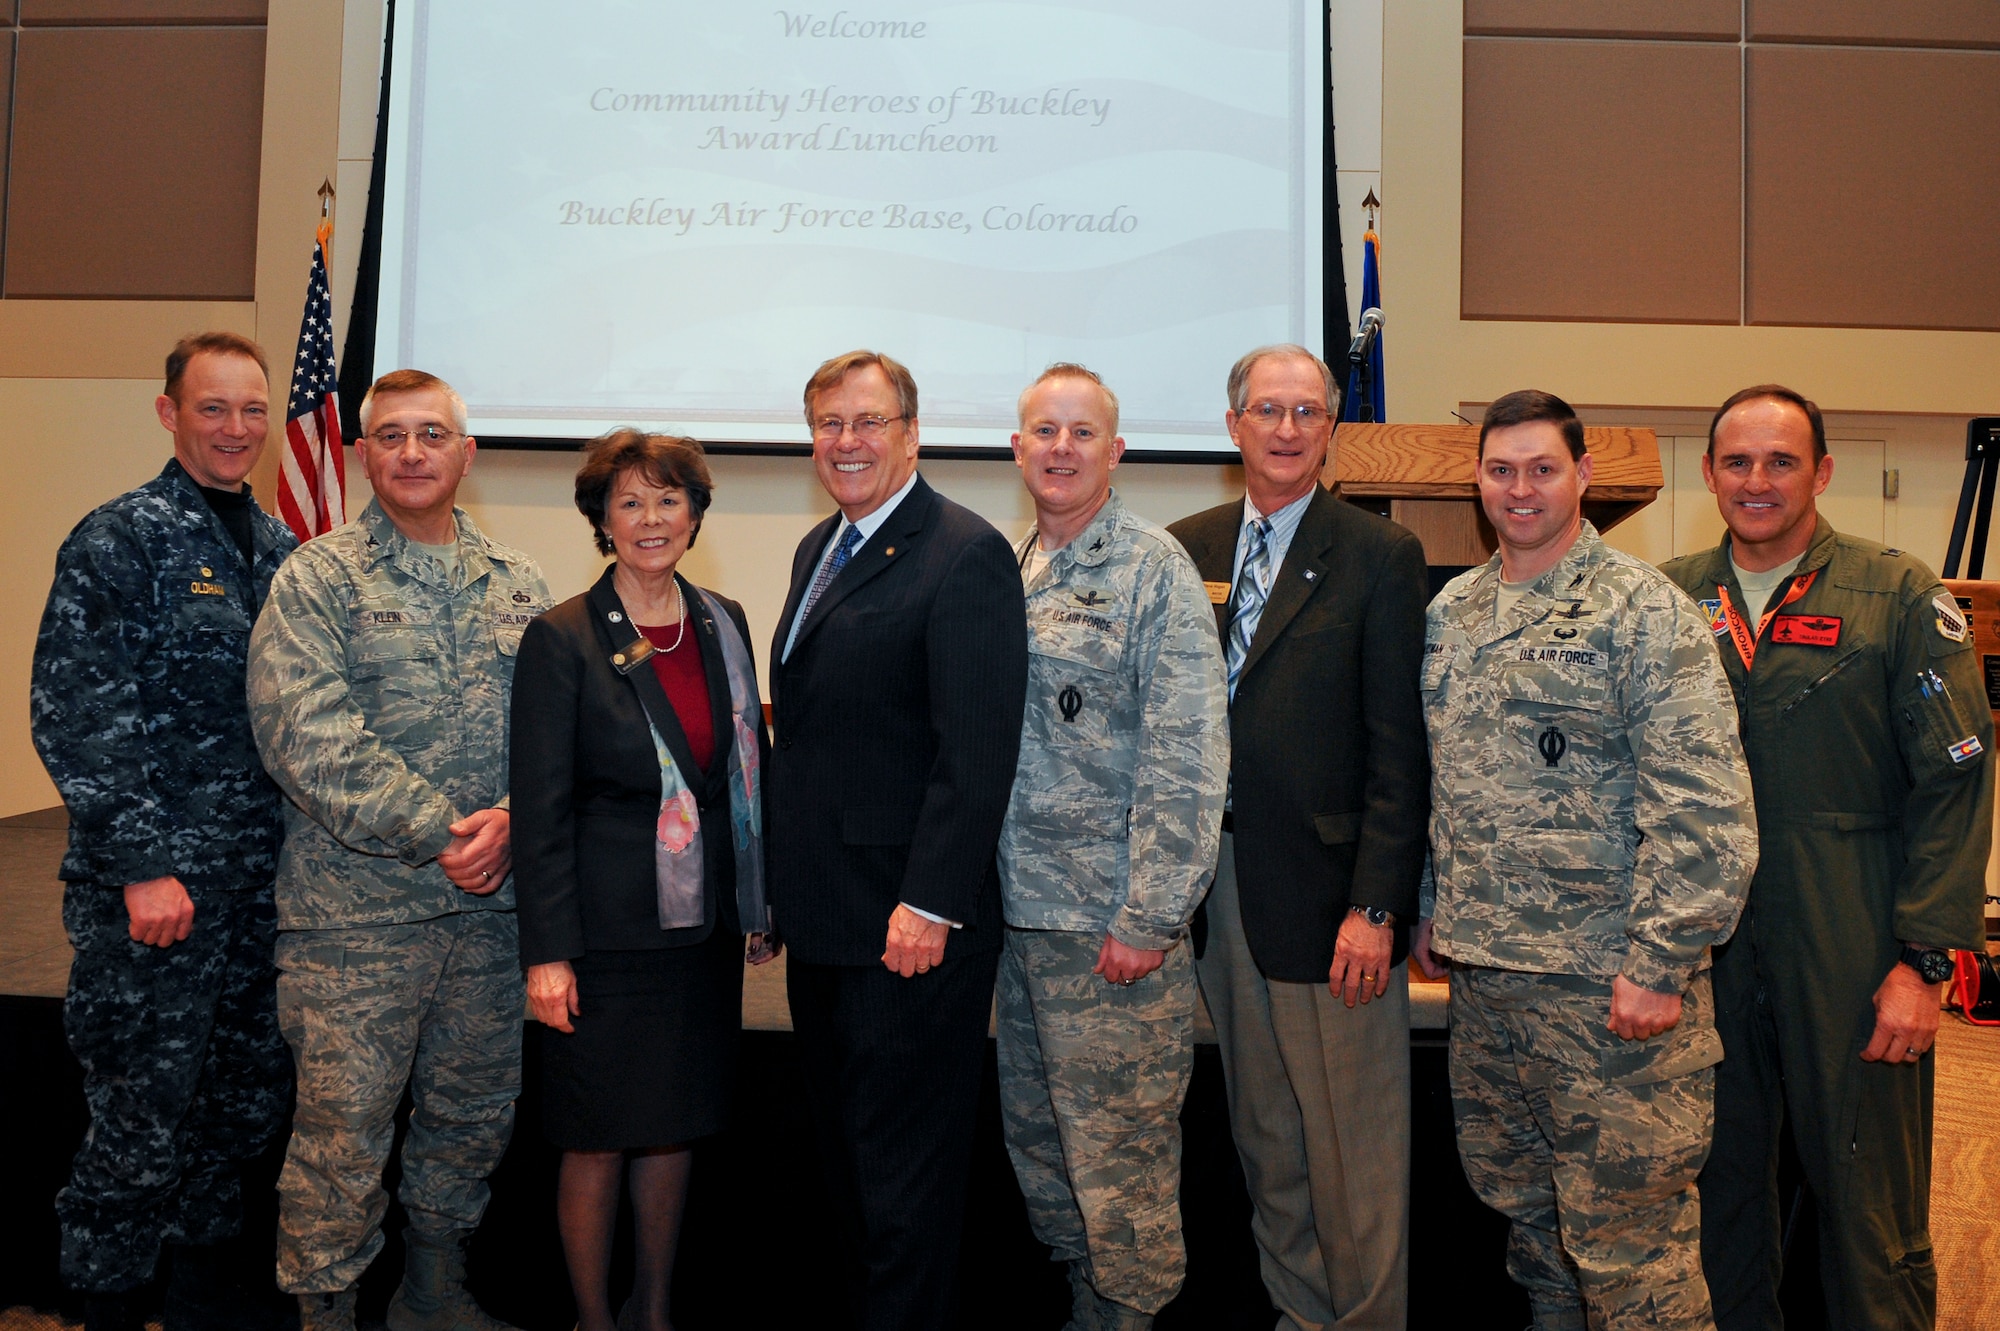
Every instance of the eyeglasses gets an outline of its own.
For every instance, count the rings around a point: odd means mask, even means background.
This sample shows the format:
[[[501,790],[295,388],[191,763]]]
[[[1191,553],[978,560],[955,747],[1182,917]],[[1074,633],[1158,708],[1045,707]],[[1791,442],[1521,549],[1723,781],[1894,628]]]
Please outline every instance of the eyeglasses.
[[[364,436],[389,449],[399,449],[407,440],[413,437],[425,448],[439,448],[456,439],[464,437],[462,433],[437,425],[426,425],[412,431],[395,428],[386,428]]]
[[[836,441],[850,428],[856,438],[864,442],[872,443],[881,440],[892,422],[902,422],[910,419],[908,415],[889,417],[876,414],[858,416],[850,421],[834,416],[820,417],[812,423],[813,439],[831,442]]]
[[[1265,428],[1275,429],[1281,419],[1289,415],[1299,431],[1313,430],[1331,418],[1327,409],[1316,404],[1306,403],[1290,407],[1267,401],[1251,404],[1240,413],[1240,417]]]

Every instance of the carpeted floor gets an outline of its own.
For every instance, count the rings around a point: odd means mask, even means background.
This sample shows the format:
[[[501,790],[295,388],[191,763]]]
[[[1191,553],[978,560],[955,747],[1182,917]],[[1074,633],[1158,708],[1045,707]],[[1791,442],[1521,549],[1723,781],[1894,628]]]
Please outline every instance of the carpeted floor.
[[[1989,1331],[2000,1326],[2000,1028],[1973,1027],[1955,1013],[1946,1013],[1937,1040],[1937,1082],[1931,1227],[1939,1279],[1938,1331]]]

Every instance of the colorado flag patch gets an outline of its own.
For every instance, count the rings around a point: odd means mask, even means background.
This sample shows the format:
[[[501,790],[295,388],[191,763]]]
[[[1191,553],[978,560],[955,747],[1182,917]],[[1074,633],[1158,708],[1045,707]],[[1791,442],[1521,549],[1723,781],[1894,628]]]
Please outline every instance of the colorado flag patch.
[[[1970,736],[1947,747],[1947,752],[1955,764],[1961,764],[1983,753],[1983,745],[1977,736]]]

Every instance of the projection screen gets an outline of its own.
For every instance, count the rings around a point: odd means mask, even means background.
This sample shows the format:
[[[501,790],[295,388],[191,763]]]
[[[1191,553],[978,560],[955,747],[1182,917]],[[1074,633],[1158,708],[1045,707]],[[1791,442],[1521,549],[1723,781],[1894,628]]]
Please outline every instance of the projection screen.
[[[904,360],[918,379],[926,450],[1006,450],[1018,391],[1051,361],[1078,361],[1098,371],[1123,400],[1122,432],[1137,455],[1209,456],[1229,446],[1221,431],[1226,368],[1247,348],[1280,340],[1325,349],[1328,107],[1325,5],[1301,0],[1080,0],[1070,3],[928,3],[824,10],[656,0],[406,0],[395,8],[376,370],[417,365],[461,390],[482,443],[559,444],[626,423],[690,434],[725,449],[806,444],[800,388],[826,356],[865,345]]]

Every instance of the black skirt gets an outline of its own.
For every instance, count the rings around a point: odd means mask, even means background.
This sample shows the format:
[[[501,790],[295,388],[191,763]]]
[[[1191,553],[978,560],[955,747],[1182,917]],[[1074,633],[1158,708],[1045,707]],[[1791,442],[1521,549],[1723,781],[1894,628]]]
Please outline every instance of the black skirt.
[[[638,951],[591,951],[573,962],[581,1012],[571,1019],[574,1035],[541,1028],[544,1132],[553,1145],[563,1150],[610,1150],[669,1146],[722,1131],[734,1093],[742,998],[743,938],[724,920],[706,941],[692,946]]]

